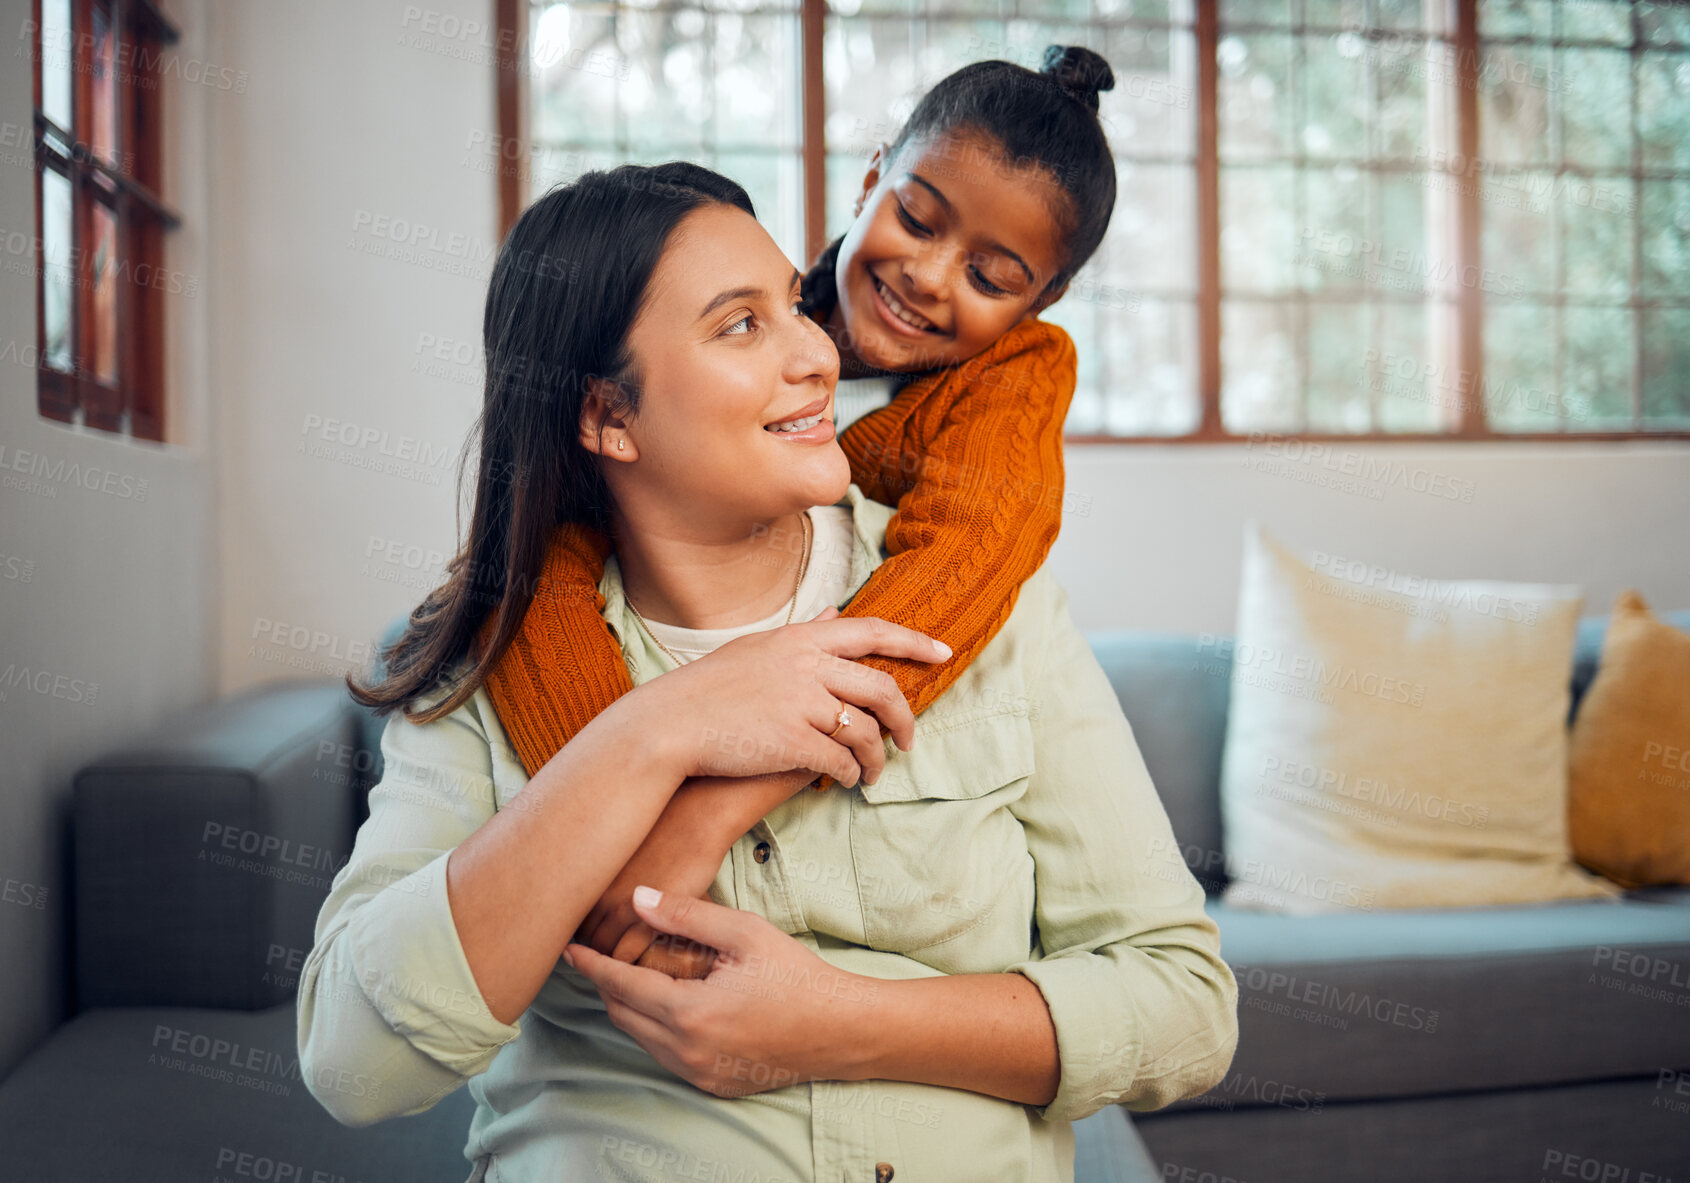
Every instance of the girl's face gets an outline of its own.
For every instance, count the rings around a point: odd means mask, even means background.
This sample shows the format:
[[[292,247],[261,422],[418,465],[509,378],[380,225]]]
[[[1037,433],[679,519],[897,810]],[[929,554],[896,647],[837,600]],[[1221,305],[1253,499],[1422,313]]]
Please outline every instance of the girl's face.
[[[919,371],[956,363],[979,354],[1013,326],[1052,303],[1066,287],[1042,294],[1064,259],[1056,212],[1066,208],[1067,194],[1049,173],[1037,167],[1013,169],[1005,164],[993,142],[975,135],[949,135],[927,144],[910,144],[882,175],[883,149],[877,149],[863,183],[857,219],[841,244],[835,268],[839,300],[827,323],[851,370]]]
[[[605,477],[622,512],[644,509],[646,521],[662,518],[701,538],[733,539],[753,524],[842,499],[850,480],[848,463],[833,434],[833,397],[840,367],[837,352],[822,328],[796,309],[800,275],[756,219],[734,207],[712,203],[688,214],[669,238],[627,342],[642,393],[637,415],[609,420],[600,439],[596,406],[590,399],[582,415],[581,441],[604,458]],[[776,433],[771,426],[796,421],[806,429]]]

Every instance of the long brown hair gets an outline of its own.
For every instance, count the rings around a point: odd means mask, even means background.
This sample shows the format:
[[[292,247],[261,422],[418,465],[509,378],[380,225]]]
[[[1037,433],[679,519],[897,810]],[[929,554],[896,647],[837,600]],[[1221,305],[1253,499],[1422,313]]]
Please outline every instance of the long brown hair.
[[[446,566],[446,579],[412,611],[401,637],[383,650],[369,685],[347,676],[351,697],[380,716],[400,707],[410,721],[425,724],[452,712],[478,689],[516,635],[535,593],[556,525],[581,521],[603,531],[609,524],[610,496],[596,458],[579,440],[579,422],[593,380],[615,392],[605,414],[632,415],[638,411],[639,382],[627,350],[627,336],[642,306],[649,281],[673,231],[690,211],[717,202],[755,213],[745,189],[722,175],[687,162],[651,166],[626,165],[586,174],[545,194],[524,211],[501,246],[490,278],[483,325],[486,366],[483,410],[468,438],[459,475],[460,497],[472,449],[480,454],[468,540]],[[443,686],[451,692],[426,710],[415,710],[416,701]],[[491,615],[494,629],[486,645],[472,646]],[[474,664],[454,674],[467,654]]]

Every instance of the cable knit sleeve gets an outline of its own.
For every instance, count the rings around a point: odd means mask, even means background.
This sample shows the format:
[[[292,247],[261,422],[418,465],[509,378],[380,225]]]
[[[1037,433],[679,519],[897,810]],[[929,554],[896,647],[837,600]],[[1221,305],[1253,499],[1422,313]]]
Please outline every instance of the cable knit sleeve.
[[[916,379],[889,404],[852,425],[841,439],[857,482],[867,497],[899,506],[886,531],[887,559],[842,612],[848,616],[879,616],[943,640],[956,655],[938,666],[884,657],[865,657],[864,663],[891,673],[917,714],[947,689],[1008,619],[1022,584],[1042,565],[1059,531],[1063,501],[1062,429],[1076,385],[1076,355],[1072,341],[1059,326],[1028,319],[964,365]]]

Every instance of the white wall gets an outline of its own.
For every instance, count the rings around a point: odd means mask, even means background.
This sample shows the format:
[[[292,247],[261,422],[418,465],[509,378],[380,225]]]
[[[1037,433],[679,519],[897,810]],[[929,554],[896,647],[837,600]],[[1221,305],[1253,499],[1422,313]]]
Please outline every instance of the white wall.
[[[1254,517],[1305,558],[1317,551],[1362,560],[1406,575],[1577,584],[1585,589],[1587,614],[1606,613],[1618,591],[1636,587],[1656,609],[1690,608],[1690,442],[1332,445],[1315,457],[1295,441],[1261,441],[1250,445],[1072,446],[1066,455],[1070,507],[1050,562],[1069,590],[1073,614],[1081,627],[1224,633],[1233,631],[1245,520]]]
[[[63,852],[70,778],[83,762],[146,731],[156,720],[214,694],[216,645],[213,474],[206,444],[213,430],[206,384],[206,309],[216,296],[205,280],[208,214],[201,176],[206,112],[214,98],[201,87],[164,87],[171,131],[165,143],[166,197],[177,205],[186,223],[170,242],[168,262],[182,280],[182,294],[167,297],[171,442],[160,447],[46,422],[36,413],[34,231],[31,70],[10,65],[0,73],[0,360],[0,695],[0,993],[0,1075],[49,1032],[63,1014],[67,890]],[[183,21],[182,58],[204,60],[203,24],[194,1],[166,6]],[[15,43],[30,10],[29,0],[2,0],[0,26]]]
[[[497,239],[495,156],[484,151],[497,134],[488,0],[260,3],[219,4],[219,34],[228,56],[251,72],[245,101],[217,108],[211,185],[217,217],[216,387],[227,393],[218,448],[222,527],[221,680],[227,690],[285,674],[338,674],[361,665],[372,633],[419,598],[418,580],[440,576],[440,564],[416,557],[427,550],[449,555],[454,534],[455,460],[480,403],[478,352],[483,299]],[[419,568],[364,559],[373,537],[411,547]],[[444,361],[418,348],[423,339],[446,343]]]

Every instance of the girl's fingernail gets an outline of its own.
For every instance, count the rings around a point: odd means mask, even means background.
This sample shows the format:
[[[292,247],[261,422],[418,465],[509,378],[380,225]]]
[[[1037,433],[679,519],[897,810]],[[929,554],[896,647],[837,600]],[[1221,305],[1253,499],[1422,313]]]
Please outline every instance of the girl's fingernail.
[[[952,651],[950,647],[942,642],[934,638],[933,645],[942,659],[947,659],[952,656]]]
[[[566,946],[566,948],[563,953],[563,957],[566,962],[571,968],[575,968],[575,960],[573,955]]]
[[[659,890],[648,886],[640,885],[633,890],[633,900],[635,904],[650,908],[655,908],[660,904],[662,896]]]

